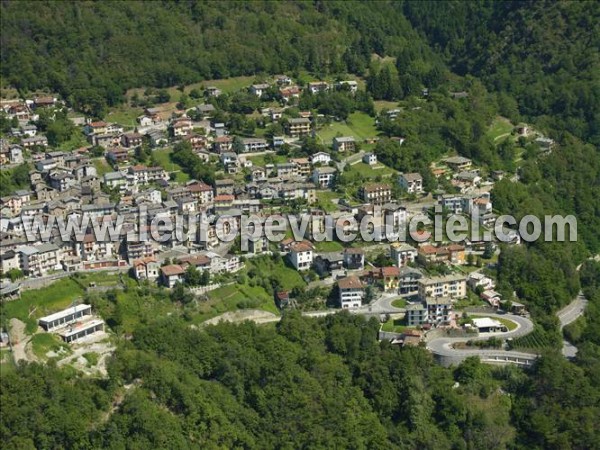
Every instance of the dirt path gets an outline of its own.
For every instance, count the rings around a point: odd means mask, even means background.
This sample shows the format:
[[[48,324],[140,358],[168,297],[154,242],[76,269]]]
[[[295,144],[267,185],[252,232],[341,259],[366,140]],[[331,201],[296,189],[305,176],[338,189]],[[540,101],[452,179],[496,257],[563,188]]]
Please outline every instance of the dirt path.
[[[27,361],[38,361],[33,352],[30,345],[31,337],[25,333],[25,323],[15,318],[12,318],[9,323],[9,335],[12,348],[13,358],[16,364],[17,363],[22,360]]]
[[[265,323],[279,320],[279,317],[273,313],[261,310],[249,309],[247,310],[240,310],[231,312],[227,312],[202,323],[202,325],[215,325],[222,321],[227,322],[241,322],[248,320],[258,323]]]

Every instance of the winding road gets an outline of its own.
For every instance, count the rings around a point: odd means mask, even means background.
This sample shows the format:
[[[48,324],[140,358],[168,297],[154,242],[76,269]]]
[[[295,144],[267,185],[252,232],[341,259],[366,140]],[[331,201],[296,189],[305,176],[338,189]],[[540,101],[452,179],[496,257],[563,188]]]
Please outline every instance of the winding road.
[[[486,349],[458,349],[452,348],[453,344],[475,340],[485,340],[491,337],[496,337],[504,339],[515,338],[527,335],[533,330],[533,323],[527,318],[509,314],[486,314],[486,316],[509,319],[517,324],[517,329],[503,333],[483,333],[474,338],[460,337],[441,337],[431,339],[427,344],[427,348],[434,354],[441,364],[447,366],[459,363],[470,356],[479,356],[483,362],[501,364],[510,363],[527,366],[532,364],[539,355],[535,354],[513,351]],[[572,302],[556,313],[560,323],[560,329],[576,320],[584,313],[588,301],[581,291]],[[577,348],[568,342],[563,340],[562,354],[567,358],[571,358],[575,356]]]
[[[485,315],[494,318],[505,318],[517,324],[517,326],[514,330],[502,333],[481,333],[475,337],[441,337],[430,340],[427,344],[427,349],[431,351],[442,365],[448,366],[454,364],[458,364],[465,359],[471,356],[479,356],[483,362],[503,364],[507,362],[522,365],[531,365],[538,355],[522,352],[491,349],[458,349],[452,348],[453,344],[470,341],[470,340],[477,341],[487,340],[491,337],[496,337],[504,339],[515,338],[527,335],[533,330],[533,323],[527,318],[520,316],[505,314],[487,314]]]

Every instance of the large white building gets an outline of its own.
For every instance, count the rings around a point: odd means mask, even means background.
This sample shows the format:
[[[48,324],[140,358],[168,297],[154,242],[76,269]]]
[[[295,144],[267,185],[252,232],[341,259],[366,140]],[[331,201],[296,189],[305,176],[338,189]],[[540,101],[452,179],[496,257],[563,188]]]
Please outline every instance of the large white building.
[[[359,307],[362,305],[362,301],[365,295],[364,288],[362,282],[356,277],[351,276],[339,280],[338,282],[340,306],[344,309],[354,309]]]

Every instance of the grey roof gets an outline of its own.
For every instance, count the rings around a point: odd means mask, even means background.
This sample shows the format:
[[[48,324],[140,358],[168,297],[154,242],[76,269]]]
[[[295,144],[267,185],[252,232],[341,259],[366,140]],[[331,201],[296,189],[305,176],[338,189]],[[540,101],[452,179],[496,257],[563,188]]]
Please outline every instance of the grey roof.
[[[355,138],[352,136],[345,136],[343,137],[336,137],[333,139],[337,142],[343,143],[344,142],[355,142]]]

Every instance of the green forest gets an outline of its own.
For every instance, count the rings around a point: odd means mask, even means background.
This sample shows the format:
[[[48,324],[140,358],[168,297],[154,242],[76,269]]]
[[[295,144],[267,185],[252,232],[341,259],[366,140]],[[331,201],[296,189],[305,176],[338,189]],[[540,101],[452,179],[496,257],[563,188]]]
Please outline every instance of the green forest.
[[[302,106],[343,117],[357,109],[373,115],[373,100],[401,101],[404,108],[396,120],[380,120],[381,139],[374,150],[381,161],[397,170],[422,172],[427,186],[435,185],[428,164],[451,149],[489,168],[517,172],[517,179],[497,181],[491,194],[496,212],[515,216],[569,214],[577,216],[579,241],[568,243],[537,242],[503,249],[497,265],[498,291],[524,300],[536,323],[536,335],[553,347],[530,369],[487,366],[472,358],[453,368],[439,367],[424,348],[402,349],[377,341],[378,323],[345,314],[314,320],[287,313],[278,325],[224,324],[196,330],[182,317],[155,317],[142,322],[130,340],[119,338],[117,353],[110,359],[108,379],[88,379],[71,369],[32,364],[5,371],[0,378],[0,438],[5,448],[255,448],[600,449],[600,263],[586,260],[600,251],[600,4],[596,2],[468,2],[444,1],[351,2],[324,1],[264,2],[43,2],[5,1],[1,3],[1,84],[25,95],[35,91],[56,92],[74,109],[99,118],[126,100],[126,90],[138,87],[162,88],[243,75],[258,77],[283,73],[333,79],[351,74],[365,80],[366,92],[351,105],[344,94],[302,99]],[[515,163],[517,148],[508,142],[497,146],[485,132],[498,114],[515,123],[529,122],[559,144],[548,156],[526,150],[518,168]],[[574,362],[565,360],[558,350],[562,337],[554,314],[582,289],[590,303],[584,316],[564,329],[564,335],[580,349]],[[212,182],[213,175],[185,145],[176,147],[173,158],[193,176]],[[2,195],[27,184],[27,165],[2,172]],[[233,113],[247,113],[243,93],[221,98]],[[407,136],[403,146],[384,137]],[[468,92],[468,98],[454,98],[452,92]]]
[[[401,349],[376,340],[379,323],[344,313],[317,320],[290,313],[275,327],[250,324],[212,326],[198,332],[181,320],[164,318],[135,331],[132,341],[123,343],[109,365],[109,380],[86,380],[69,371],[35,365],[22,366],[2,377],[0,436],[5,448],[321,448],[406,449],[597,448],[600,399],[598,347],[584,352],[576,365],[555,354],[546,355],[528,373],[516,367],[493,368],[472,357],[454,369],[443,368],[422,348]]]

